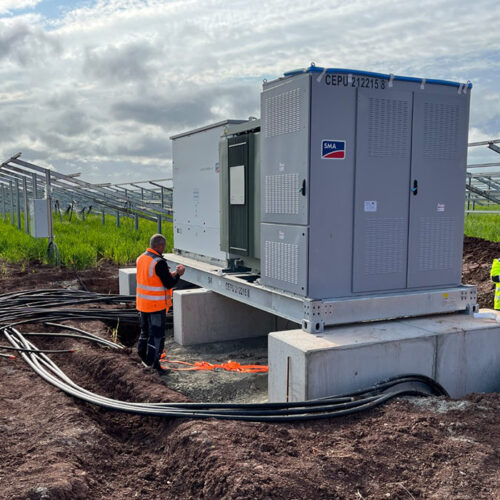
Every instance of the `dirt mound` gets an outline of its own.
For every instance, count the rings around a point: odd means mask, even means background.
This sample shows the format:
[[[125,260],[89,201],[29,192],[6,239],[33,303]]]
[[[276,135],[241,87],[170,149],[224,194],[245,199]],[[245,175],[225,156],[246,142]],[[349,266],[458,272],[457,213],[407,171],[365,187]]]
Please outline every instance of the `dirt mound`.
[[[86,288],[92,292],[118,294],[118,267],[110,262],[102,261],[97,267],[79,271],[75,271],[71,269],[62,267],[54,267],[36,262],[20,265],[0,261],[0,271],[1,293],[7,293],[12,291],[33,289],[63,287],[67,288],[71,287],[81,289]]]
[[[478,290],[478,302],[480,307],[485,308],[493,308],[494,294],[494,284],[490,278],[490,272],[492,263],[495,258],[500,258],[500,243],[487,241],[478,238],[466,237],[464,239],[463,268],[463,283],[476,285]]]

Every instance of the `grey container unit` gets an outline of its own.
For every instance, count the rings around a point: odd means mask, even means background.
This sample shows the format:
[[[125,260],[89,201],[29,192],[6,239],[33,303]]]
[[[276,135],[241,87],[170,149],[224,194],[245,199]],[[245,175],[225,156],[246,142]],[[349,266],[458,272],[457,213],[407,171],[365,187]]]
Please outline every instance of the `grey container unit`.
[[[221,251],[226,252],[229,258],[238,260],[243,265],[258,273],[260,269],[260,125],[260,120],[253,119],[238,125],[228,125],[225,129],[219,143],[219,155],[220,171],[219,182],[220,204],[220,237]]]
[[[263,284],[314,299],[349,297],[366,294],[453,286],[461,284],[464,195],[470,91],[471,85],[346,70],[311,67],[264,84],[261,100],[262,121],[261,180],[262,191],[261,270]]]
[[[219,158],[218,141],[226,125],[242,123],[244,120],[225,120],[179,134],[172,137],[173,174],[174,244],[175,253],[222,265],[226,259],[226,254],[220,250],[219,203]]]

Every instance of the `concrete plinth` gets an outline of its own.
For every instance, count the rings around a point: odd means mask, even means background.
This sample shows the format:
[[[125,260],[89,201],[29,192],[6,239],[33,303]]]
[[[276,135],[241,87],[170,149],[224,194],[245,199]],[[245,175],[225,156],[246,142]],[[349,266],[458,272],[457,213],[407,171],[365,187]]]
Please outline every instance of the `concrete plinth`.
[[[457,398],[473,392],[494,392],[500,390],[500,324],[491,319],[475,318],[464,314],[451,314],[362,324],[330,328],[321,335],[310,334],[301,330],[291,330],[271,333],[269,337],[269,401],[287,401],[299,401],[354,391],[374,384],[388,377],[411,373],[427,375],[441,383],[451,396]]]
[[[189,345],[262,336],[284,327],[283,320],[279,320],[276,316],[228,298],[204,288],[174,291],[173,297],[174,311],[174,340],[181,345]]]
[[[119,270],[119,291],[120,295],[136,295],[136,268],[124,268]]]

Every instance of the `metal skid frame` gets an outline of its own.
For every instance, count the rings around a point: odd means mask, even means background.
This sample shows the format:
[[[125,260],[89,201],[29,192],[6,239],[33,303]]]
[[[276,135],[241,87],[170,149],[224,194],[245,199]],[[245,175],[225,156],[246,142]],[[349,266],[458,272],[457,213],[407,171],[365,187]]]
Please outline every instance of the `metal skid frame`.
[[[476,287],[468,285],[428,290],[406,291],[398,293],[371,295],[321,300],[314,300],[267,287],[254,282],[248,282],[255,276],[250,273],[232,274],[224,274],[221,267],[176,254],[166,254],[167,261],[173,265],[183,265],[185,269],[184,280],[188,282],[213,291],[227,297],[294,322],[300,324],[303,330],[312,333],[322,333],[326,327],[343,324],[454,312],[460,311],[470,314],[478,310]]]

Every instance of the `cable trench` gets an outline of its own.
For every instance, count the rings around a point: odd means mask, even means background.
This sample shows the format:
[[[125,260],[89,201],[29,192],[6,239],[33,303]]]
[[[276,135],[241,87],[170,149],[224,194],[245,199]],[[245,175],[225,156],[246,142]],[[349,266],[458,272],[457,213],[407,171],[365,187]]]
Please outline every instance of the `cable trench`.
[[[134,297],[114,295],[104,295],[81,291],[55,290],[39,290],[0,295],[0,328],[11,345],[36,374],[47,382],[70,396],[102,408],[141,415],[174,418],[216,419],[275,423],[323,419],[351,415],[372,409],[394,398],[405,395],[427,396],[432,395],[448,395],[442,386],[427,376],[416,374],[409,374],[391,378],[370,387],[350,393],[301,402],[243,404],[233,403],[174,403],[170,402],[152,403],[141,403],[116,400],[88,391],[69,378],[46,353],[26,337],[35,336],[69,337],[96,343],[104,347],[122,349],[120,345],[78,328],[53,322],[74,319],[99,319],[119,321],[137,321],[136,310],[116,309],[76,309],[72,307],[100,303],[114,304],[132,301]],[[76,333],[56,333],[40,332],[22,333],[15,327],[20,324],[41,322],[48,326],[62,328]]]

